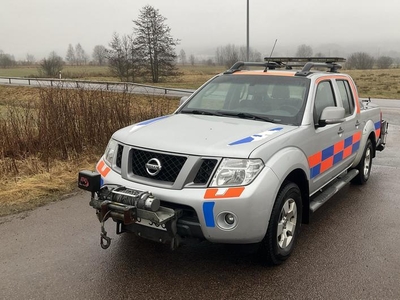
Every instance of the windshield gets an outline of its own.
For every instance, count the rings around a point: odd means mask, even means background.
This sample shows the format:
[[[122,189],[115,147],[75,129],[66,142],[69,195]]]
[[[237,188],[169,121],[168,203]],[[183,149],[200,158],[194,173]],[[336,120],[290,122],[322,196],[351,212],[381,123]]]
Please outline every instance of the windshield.
[[[180,109],[178,113],[188,113],[245,118],[263,121],[286,124],[300,125],[305,106],[310,80],[303,77],[260,75],[222,75],[215,78],[197,92],[185,106]]]

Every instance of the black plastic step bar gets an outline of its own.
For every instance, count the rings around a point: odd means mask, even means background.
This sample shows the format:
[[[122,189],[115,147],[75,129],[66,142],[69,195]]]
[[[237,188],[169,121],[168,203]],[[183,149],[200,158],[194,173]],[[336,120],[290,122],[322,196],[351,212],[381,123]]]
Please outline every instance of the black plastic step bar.
[[[310,212],[312,213],[314,212],[324,204],[349,182],[356,176],[360,173],[357,169],[352,169],[354,170],[349,171],[346,175],[336,180],[332,183],[310,202]]]

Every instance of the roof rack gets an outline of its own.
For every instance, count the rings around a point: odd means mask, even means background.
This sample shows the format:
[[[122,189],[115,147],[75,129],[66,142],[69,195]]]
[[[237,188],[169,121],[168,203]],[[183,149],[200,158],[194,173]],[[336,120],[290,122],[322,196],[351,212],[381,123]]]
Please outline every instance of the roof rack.
[[[239,61],[234,64],[230,69],[224,72],[224,74],[232,74],[236,72],[240,71],[245,67],[263,67],[265,73],[268,70],[273,70],[277,68],[283,68],[291,70],[295,67],[300,68],[303,68],[294,75],[299,76],[308,76],[311,72],[311,68],[328,68],[329,72],[336,73],[342,66],[336,63],[340,62],[344,62],[347,60],[345,58],[337,57],[266,57],[264,62],[245,62]]]
[[[273,70],[271,69],[281,68],[283,65],[281,63],[275,62],[246,62],[238,61],[228,70],[223,73],[226,74],[232,74],[236,72],[241,71],[243,67],[263,67],[265,73],[268,69]]]

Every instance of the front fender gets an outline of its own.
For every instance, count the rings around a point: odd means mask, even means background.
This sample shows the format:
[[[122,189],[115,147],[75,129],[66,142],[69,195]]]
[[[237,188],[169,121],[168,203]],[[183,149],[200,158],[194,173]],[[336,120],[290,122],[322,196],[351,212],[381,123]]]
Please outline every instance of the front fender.
[[[265,165],[271,169],[275,173],[281,184],[282,184],[289,174],[298,169],[302,170],[307,177],[308,182],[310,178],[310,170],[307,158],[303,151],[296,147],[288,147],[283,149],[282,149],[273,155],[269,160],[265,162]]]

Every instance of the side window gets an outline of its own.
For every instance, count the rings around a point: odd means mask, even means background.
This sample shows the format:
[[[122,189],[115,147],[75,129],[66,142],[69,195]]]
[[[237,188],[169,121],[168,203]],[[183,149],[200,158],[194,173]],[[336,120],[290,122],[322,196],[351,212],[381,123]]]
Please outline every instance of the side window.
[[[343,104],[343,106],[345,109],[346,116],[352,115],[354,111],[354,102],[350,87],[349,82],[345,80],[337,80],[337,82],[340,94]]]
[[[319,82],[317,89],[315,101],[314,106],[314,123],[317,123],[320,118],[322,112],[324,108],[331,106],[336,106],[336,104],[333,91],[332,86],[330,81],[324,81],[320,83]]]

